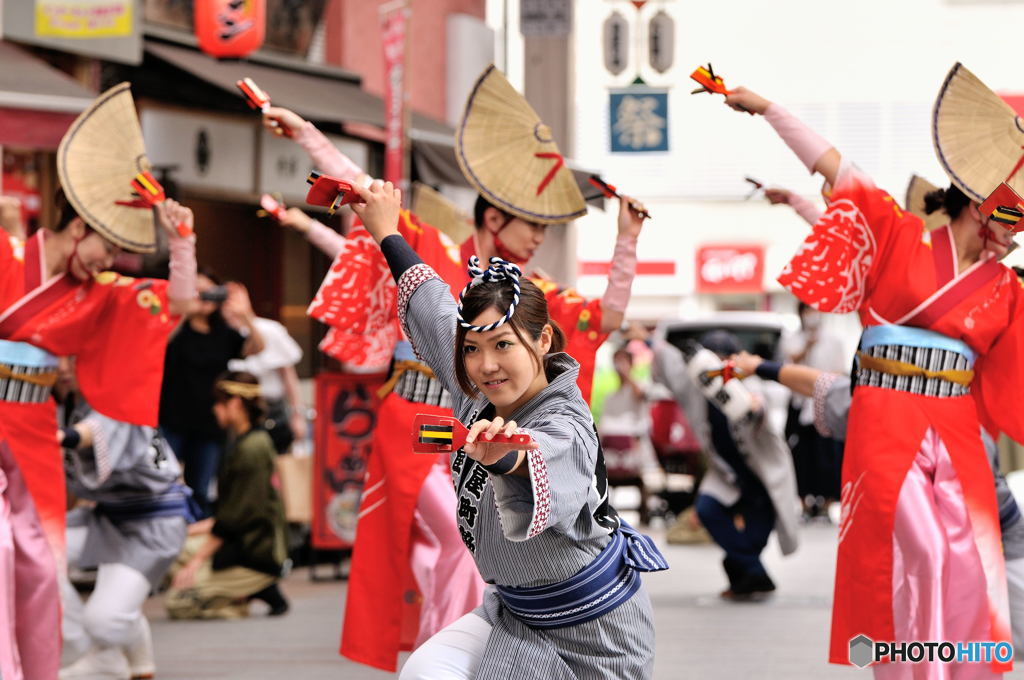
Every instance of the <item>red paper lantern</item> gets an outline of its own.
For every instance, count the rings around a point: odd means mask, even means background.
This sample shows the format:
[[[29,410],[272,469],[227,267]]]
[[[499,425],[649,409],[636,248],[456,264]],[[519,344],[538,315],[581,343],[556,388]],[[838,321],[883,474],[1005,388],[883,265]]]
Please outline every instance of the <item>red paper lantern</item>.
[[[238,58],[243,57],[258,49],[262,45],[265,35],[265,0],[194,0],[194,24],[199,46],[202,51],[216,58]]]

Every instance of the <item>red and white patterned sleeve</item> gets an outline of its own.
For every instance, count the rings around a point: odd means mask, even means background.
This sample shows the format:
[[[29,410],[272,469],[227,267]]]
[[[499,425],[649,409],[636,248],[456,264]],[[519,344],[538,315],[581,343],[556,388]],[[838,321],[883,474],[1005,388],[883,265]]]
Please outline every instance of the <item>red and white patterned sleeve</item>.
[[[917,239],[924,227],[920,219],[904,211],[889,194],[875,186],[869,177],[844,160],[826,212],[814,225],[812,230],[777,279],[781,284],[802,301],[822,312],[846,313],[859,310],[874,286],[880,263],[886,259],[899,234],[910,229]]]

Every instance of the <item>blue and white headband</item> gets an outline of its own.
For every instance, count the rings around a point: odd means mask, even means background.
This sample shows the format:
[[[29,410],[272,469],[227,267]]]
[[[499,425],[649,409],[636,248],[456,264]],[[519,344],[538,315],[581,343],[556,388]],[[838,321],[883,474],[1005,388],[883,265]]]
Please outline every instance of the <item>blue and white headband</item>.
[[[511,319],[520,300],[520,288],[519,279],[522,275],[522,271],[517,265],[497,257],[490,257],[490,267],[486,270],[481,270],[479,258],[471,255],[468,262],[468,271],[472,278],[465,288],[460,292],[458,307],[458,322],[461,327],[469,331],[480,332],[486,332],[499,327]],[[473,287],[482,283],[501,281],[510,281],[513,289],[513,299],[508,309],[501,318],[485,326],[474,326],[465,319],[462,314],[464,297]]]

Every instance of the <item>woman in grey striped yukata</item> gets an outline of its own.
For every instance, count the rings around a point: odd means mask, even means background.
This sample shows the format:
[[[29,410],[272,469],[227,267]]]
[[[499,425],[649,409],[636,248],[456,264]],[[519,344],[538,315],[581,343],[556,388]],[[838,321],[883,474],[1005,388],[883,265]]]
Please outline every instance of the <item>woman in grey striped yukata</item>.
[[[474,277],[455,304],[449,289],[397,233],[401,194],[389,183],[378,183],[358,191],[366,202],[353,207],[383,251],[399,287],[399,317],[416,350],[452,395],[454,415],[470,428],[465,447],[451,454],[451,468],[458,498],[458,528],[488,587],[482,605],[435,635],[412,655],[401,672],[401,679],[504,678],[558,680],[639,679],[653,677],[654,632],[651,605],[638,572],[668,569],[653,543],[620,520],[608,501],[604,464],[590,412],[576,384],[578,363],[561,351],[565,337],[549,317],[544,295],[514,265],[493,257],[490,268],[483,271],[473,257],[470,270]],[[487,443],[494,434],[529,433],[530,444]]]

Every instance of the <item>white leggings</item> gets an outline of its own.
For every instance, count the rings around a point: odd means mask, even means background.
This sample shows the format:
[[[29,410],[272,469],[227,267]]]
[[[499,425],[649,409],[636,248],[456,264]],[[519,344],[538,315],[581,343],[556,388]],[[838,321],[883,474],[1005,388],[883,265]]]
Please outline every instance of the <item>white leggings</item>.
[[[399,680],[469,680],[475,677],[481,662],[484,650],[491,632],[491,625],[475,614],[469,613],[460,618],[436,634],[417,649],[409,658],[401,670]]]
[[[142,613],[142,607],[150,592],[150,584],[144,575],[135,569],[119,563],[99,565],[95,587],[85,604],[65,574],[61,575],[61,596],[63,607],[62,631],[64,642],[61,665],[68,665],[87,653],[91,648],[120,647],[124,648],[132,646],[148,633],[148,625]],[[75,564],[81,555],[87,531],[86,527],[68,527],[67,532],[68,563]]]

